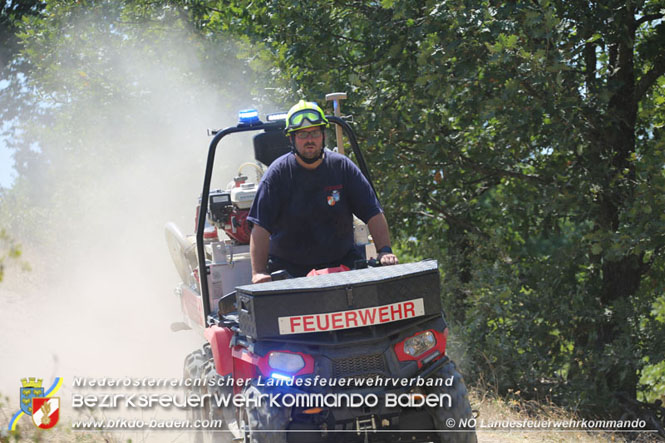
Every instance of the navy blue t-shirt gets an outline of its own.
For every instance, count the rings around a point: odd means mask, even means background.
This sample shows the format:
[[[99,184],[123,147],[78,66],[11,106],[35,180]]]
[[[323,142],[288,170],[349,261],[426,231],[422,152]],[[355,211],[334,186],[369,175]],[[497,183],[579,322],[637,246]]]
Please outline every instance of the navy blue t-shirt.
[[[293,153],[285,154],[274,161],[264,175],[247,219],[270,232],[270,255],[298,265],[314,265],[335,261],[346,255],[354,245],[352,213],[365,222],[383,211],[370,185],[357,166],[345,156],[326,149],[323,161],[315,170],[308,170],[298,164]]]

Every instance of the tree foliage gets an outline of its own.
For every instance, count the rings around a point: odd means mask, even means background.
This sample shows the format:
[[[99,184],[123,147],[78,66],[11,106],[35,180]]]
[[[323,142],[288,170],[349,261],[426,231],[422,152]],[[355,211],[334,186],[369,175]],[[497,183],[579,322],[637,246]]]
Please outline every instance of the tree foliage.
[[[197,24],[209,33],[233,32],[246,37],[248,55],[265,71],[265,78],[286,101],[301,97],[319,98],[329,91],[346,90],[352,98],[344,103],[363,138],[393,230],[412,251],[424,251],[440,259],[445,278],[444,300],[450,316],[463,324],[471,359],[469,367],[494,375],[502,393],[515,387],[529,394],[593,408],[609,409],[619,391],[636,397],[645,356],[658,363],[665,358],[663,329],[652,312],[662,291],[665,197],[663,128],[665,92],[665,28],[662,1],[525,1],[507,2],[455,0],[446,2],[391,0],[376,2],[328,0],[313,8],[301,1],[240,2],[198,2]]]
[[[226,109],[238,109],[237,96],[245,91],[240,82],[243,63],[235,59],[233,41],[210,43],[192,30],[187,13],[181,6],[160,2],[94,0],[79,2],[53,0],[40,3],[44,7],[39,13],[24,17],[17,28],[16,38],[21,47],[18,55],[30,69],[21,86],[21,94],[8,99],[8,107],[30,104],[17,113],[16,131],[6,140],[14,155],[18,177],[13,188],[3,193],[0,220],[24,245],[27,238],[32,243],[54,242],[66,236],[79,243],[85,229],[92,235],[103,230],[108,208],[142,206],[133,199],[138,192],[149,193],[148,189],[137,189],[142,185],[157,188],[160,180],[181,179],[185,174],[198,182],[198,177],[185,168],[204,161],[202,156],[187,153],[205,143],[205,128],[222,124]],[[196,120],[200,115],[190,110],[205,107],[212,110],[209,121]],[[193,196],[177,194],[171,197],[188,203]]]
[[[43,7],[43,3],[38,0],[26,0],[18,1],[8,0],[3,2],[0,8],[0,80],[10,83],[16,80],[14,77],[19,73],[25,73],[26,68],[24,58],[19,56],[20,47],[17,33],[23,19],[32,16],[39,14]],[[2,114],[5,118],[9,109],[1,108]],[[1,89],[7,89],[6,85]]]
[[[40,13],[44,5],[38,0],[17,1],[9,0],[0,4],[0,123],[0,138],[11,145],[13,140],[21,134],[17,122],[20,113],[36,111],[33,101],[28,100],[24,90],[26,77],[30,72],[30,64],[20,53],[20,45],[17,33],[23,20]]]

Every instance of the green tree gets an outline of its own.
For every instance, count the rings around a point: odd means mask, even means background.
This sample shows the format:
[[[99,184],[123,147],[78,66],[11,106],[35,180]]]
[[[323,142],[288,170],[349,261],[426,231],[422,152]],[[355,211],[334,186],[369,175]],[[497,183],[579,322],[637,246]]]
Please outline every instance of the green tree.
[[[23,17],[38,14],[42,8],[42,4],[39,0],[19,1],[7,0],[0,7],[0,122],[0,138],[14,138],[16,134],[16,118],[26,104],[23,99],[24,95],[21,89],[26,73],[29,69],[24,59],[18,56],[19,50],[18,38],[16,34]],[[0,282],[4,276],[5,263],[19,259],[21,252],[20,247],[5,229],[0,229]]]
[[[533,397],[544,396],[597,411],[617,408],[616,394],[637,395],[639,374],[646,356],[657,362],[665,356],[663,329],[656,322],[651,308],[662,291],[665,208],[663,145],[665,69],[663,1],[596,2],[535,0],[510,2],[452,0],[447,2],[392,0],[373,2],[330,0],[311,5],[303,1],[240,2],[199,2],[193,19],[209,34],[233,32],[246,37],[248,55],[285,103],[305,95],[313,99],[340,88],[351,94],[344,108],[354,115],[358,132],[362,135],[393,230],[415,250],[425,250],[440,259],[445,278],[444,301],[451,316],[463,323],[473,368],[493,374],[502,393],[514,387]]]
[[[199,177],[186,168],[199,164],[203,157],[190,152],[199,144],[207,126],[231,124],[224,109],[239,109],[240,94],[248,95],[239,79],[248,78],[242,71],[242,63],[232,56],[234,41],[210,43],[191,30],[185,7],[165,2],[95,0],[80,2],[50,0],[42,3],[39,13],[24,17],[17,27],[16,37],[20,50],[14,57],[31,67],[22,84],[23,92],[19,100],[24,108],[17,118],[17,134],[8,141],[15,157],[18,176],[14,187],[3,194],[0,220],[22,244],[56,242],[65,235],[75,242],[106,229],[102,214],[115,204],[133,205],[139,183],[156,188],[175,174],[183,181]],[[190,111],[204,106],[211,110],[209,121],[194,120],[201,115]],[[183,192],[172,197],[187,206],[193,197]],[[99,214],[95,223],[89,219]]]
[[[0,115],[5,122],[13,119],[16,114],[16,108],[20,108],[22,102],[16,97],[20,96],[20,85],[21,79],[29,69],[24,59],[18,56],[20,46],[16,35],[23,18],[39,14],[43,7],[43,3],[38,0],[26,0],[20,1],[6,0],[0,7],[0,80],[6,83],[0,90]]]
[[[39,14],[44,5],[38,0],[18,1],[7,0],[0,5],[0,123],[0,137],[3,145],[7,144],[11,147],[20,145],[21,139],[21,132],[18,126],[18,119],[21,114],[27,112],[35,112],[34,102],[27,100],[28,96],[25,89],[26,77],[30,71],[30,66],[27,60],[20,56],[20,46],[17,33],[23,19]]]

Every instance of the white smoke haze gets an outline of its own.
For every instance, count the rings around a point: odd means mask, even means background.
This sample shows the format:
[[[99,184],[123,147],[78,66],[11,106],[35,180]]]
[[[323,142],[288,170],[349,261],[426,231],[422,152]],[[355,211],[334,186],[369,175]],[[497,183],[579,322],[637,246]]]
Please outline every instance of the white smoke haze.
[[[179,305],[173,291],[179,280],[164,241],[164,224],[173,220],[184,233],[193,233],[196,202],[201,191],[209,141],[206,129],[236,125],[238,110],[255,105],[246,93],[232,95],[208,86],[207,78],[242,79],[243,75],[234,59],[222,64],[198,60],[183,30],[159,42],[142,41],[140,50],[127,47],[118,48],[115,37],[108,48],[97,39],[98,54],[113,54],[113,72],[108,72],[108,59],[100,58],[100,66],[88,64],[86,73],[75,64],[62,71],[90,79],[90,86],[106,76],[128,92],[124,101],[114,96],[104,100],[101,91],[89,91],[101,101],[80,107],[68,117],[70,137],[51,140],[56,147],[42,146],[50,157],[51,166],[42,180],[57,189],[43,188],[39,201],[55,219],[43,220],[44,231],[39,233],[36,245],[25,231],[18,237],[32,270],[26,274],[10,267],[0,287],[0,355],[4,364],[0,373],[0,393],[10,396],[10,405],[18,410],[20,380],[25,377],[43,377],[46,389],[54,376],[64,377],[65,384],[58,395],[67,403],[71,395],[71,377],[181,377],[184,357],[203,342],[194,331],[170,332],[170,324],[181,320]],[[225,187],[241,163],[253,160],[253,149],[247,137],[231,138],[218,147],[213,187]],[[62,47],[62,64],[72,60],[72,55],[90,48]],[[160,61],[156,55],[167,52],[175,55]],[[73,418],[66,408],[60,417]],[[72,78],[61,78],[63,85],[68,85]],[[237,91],[247,89],[239,82]]]

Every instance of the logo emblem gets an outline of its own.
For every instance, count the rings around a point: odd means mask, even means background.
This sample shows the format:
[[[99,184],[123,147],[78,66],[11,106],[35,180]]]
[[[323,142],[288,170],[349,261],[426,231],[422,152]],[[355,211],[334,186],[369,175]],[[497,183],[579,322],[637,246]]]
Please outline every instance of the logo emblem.
[[[59,419],[60,400],[59,397],[51,397],[49,398],[43,397],[32,399],[32,406],[33,410],[32,419],[34,425],[41,429],[49,429],[56,425]]]
[[[60,388],[63,382],[62,378],[56,376],[51,386],[46,391],[42,386],[42,380],[35,377],[21,379],[20,398],[20,409],[12,416],[8,426],[8,431],[16,431],[18,422],[23,415],[28,415],[32,416],[33,423],[38,427],[42,429],[49,429],[56,425],[59,419],[60,399],[56,397],[52,397]]]
[[[329,196],[327,197],[327,201],[330,206],[334,206],[340,199],[340,194],[338,190],[333,190]]]
[[[20,406],[22,411],[29,415],[33,415],[33,410],[32,399],[36,397],[44,397],[44,390],[42,386],[42,379],[31,378],[27,379],[25,378],[21,380],[22,386],[20,389]]]

